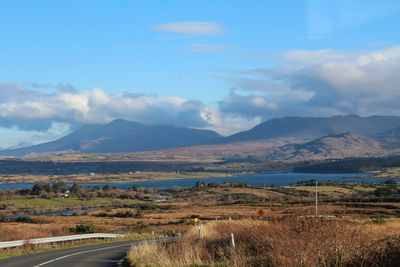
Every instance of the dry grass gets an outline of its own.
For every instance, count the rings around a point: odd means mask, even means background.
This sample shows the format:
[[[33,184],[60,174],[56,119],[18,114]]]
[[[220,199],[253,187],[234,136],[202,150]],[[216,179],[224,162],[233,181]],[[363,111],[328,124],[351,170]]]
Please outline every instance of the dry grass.
[[[133,266],[270,266],[395,266],[400,264],[400,240],[398,236],[388,236],[384,229],[380,231],[375,231],[378,226],[366,227],[366,222],[318,219],[312,218],[298,218],[293,216],[279,220],[269,221],[253,220],[223,221],[211,222],[202,226],[204,238],[199,240],[198,229],[194,227],[179,241],[168,244],[151,244],[147,243],[137,247],[132,247],[127,256]],[[229,246],[229,233],[234,233],[237,247],[234,249]],[[397,224],[385,227],[391,227],[398,228]]]
[[[72,234],[69,228],[61,228],[57,225],[43,224],[26,224],[16,223],[4,224],[4,222],[1,226],[0,239],[1,241],[24,240],[28,239],[46,237],[67,235]]]
[[[229,177],[233,176],[232,173],[214,172],[187,172],[183,173],[163,172],[142,172],[138,173],[132,172],[134,173],[103,174],[97,173],[93,175],[87,174],[54,175],[38,174],[34,175],[28,174],[13,174],[0,176],[1,180],[1,183],[5,184],[10,183],[53,183],[61,181],[67,181],[70,183],[109,183],[132,182],[157,181],[158,180],[175,180],[201,178],[206,178]],[[237,173],[241,175],[241,172]]]

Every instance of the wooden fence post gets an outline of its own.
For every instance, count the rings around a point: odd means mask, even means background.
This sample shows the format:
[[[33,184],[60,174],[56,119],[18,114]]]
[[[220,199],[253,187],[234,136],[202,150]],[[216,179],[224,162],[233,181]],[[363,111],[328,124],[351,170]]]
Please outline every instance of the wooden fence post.
[[[235,244],[234,235],[232,232],[230,235],[230,245],[234,250],[235,248]]]

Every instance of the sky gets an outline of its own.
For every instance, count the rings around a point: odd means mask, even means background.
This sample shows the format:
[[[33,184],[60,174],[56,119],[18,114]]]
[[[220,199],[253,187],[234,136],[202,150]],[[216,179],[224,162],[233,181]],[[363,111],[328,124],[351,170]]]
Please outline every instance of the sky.
[[[400,1],[370,0],[334,0],[275,1],[271,0],[187,1],[61,0],[0,0],[0,148],[21,147],[57,139],[86,124],[107,123],[118,118],[149,124],[164,124],[214,130],[223,135],[227,135],[248,129],[268,119],[286,116],[302,116],[321,117],[351,114],[362,116],[379,115],[400,115]]]

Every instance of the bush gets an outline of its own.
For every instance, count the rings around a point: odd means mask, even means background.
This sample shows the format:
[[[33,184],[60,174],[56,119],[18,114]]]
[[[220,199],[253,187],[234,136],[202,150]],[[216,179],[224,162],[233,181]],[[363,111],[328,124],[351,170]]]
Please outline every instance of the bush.
[[[393,186],[384,186],[376,189],[375,192],[374,192],[377,197],[383,197],[392,196],[396,194],[397,193],[397,189],[392,187]]]
[[[386,222],[385,217],[383,216],[379,216],[377,217],[371,219],[373,220],[371,220],[373,224],[385,224]]]
[[[397,184],[395,180],[391,179],[389,179],[384,182],[386,185],[396,185]]]
[[[3,218],[2,217],[1,222],[16,222],[23,223],[40,224],[44,224],[48,222],[46,221],[44,221],[38,218],[34,217],[24,216],[19,216],[21,217],[11,218]]]
[[[125,211],[127,212],[118,212],[114,215],[115,217],[124,218],[131,218],[135,216],[129,211]]]
[[[98,228],[97,225],[91,224],[78,224],[80,225],[76,225],[75,228],[72,229],[72,232],[83,234],[86,233],[96,233],[98,232]]]
[[[92,216],[99,217],[109,217],[110,215],[106,212],[101,212],[97,214],[95,214]]]
[[[143,216],[143,215],[142,211],[140,207],[137,207],[135,215],[136,218],[142,218]]]

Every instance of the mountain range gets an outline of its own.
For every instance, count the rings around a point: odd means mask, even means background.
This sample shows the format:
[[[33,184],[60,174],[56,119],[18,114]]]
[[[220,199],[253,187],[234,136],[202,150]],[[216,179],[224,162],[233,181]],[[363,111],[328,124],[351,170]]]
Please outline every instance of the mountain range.
[[[274,160],[295,161],[313,159],[356,157],[385,154],[400,148],[400,117],[394,116],[381,116],[361,117],[353,115],[323,118],[291,117],[275,118],[262,123],[249,130],[224,137],[213,131],[161,125],[149,125],[118,119],[104,125],[88,125],[57,140],[29,147],[0,151],[1,156],[20,156],[71,152],[78,153],[120,153],[144,151],[165,150],[169,153],[174,154],[184,153],[195,154],[200,152],[217,157],[255,157],[262,160]]]
[[[292,117],[275,118],[262,123],[247,131],[237,133],[230,136],[213,140],[213,143],[226,143],[261,140],[268,140],[276,138],[299,138],[303,140],[310,140],[333,134],[339,134],[348,132],[371,138],[381,135],[384,137],[391,133],[400,131],[400,117],[394,116],[381,116],[361,117],[354,115],[336,116],[326,118]]]
[[[60,153],[74,152],[85,153],[118,153],[144,151],[165,149],[195,145],[213,139],[221,137],[218,133],[212,131],[162,125],[149,125],[118,119],[104,125],[98,124],[85,126],[57,140],[37,145],[21,148],[0,151],[0,155],[7,156],[20,156],[59,152]]]

